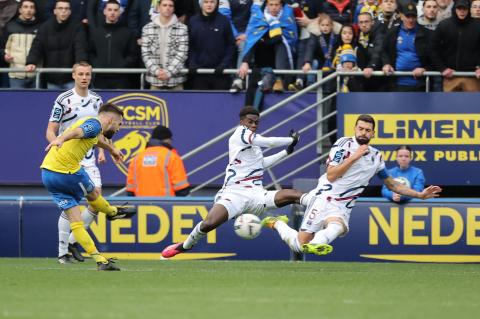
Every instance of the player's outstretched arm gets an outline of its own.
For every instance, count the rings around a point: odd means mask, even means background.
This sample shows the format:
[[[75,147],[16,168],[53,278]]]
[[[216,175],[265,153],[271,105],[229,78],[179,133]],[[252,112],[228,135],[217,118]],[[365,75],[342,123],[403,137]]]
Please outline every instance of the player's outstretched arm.
[[[255,136],[251,144],[256,146],[263,147],[269,147],[269,148],[285,146],[290,144],[294,141],[292,137],[265,137],[259,134],[255,134]]]
[[[99,134],[98,137],[98,141],[97,146],[108,151],[112,156],[115,162],[117,163],[123,160],[123,153],[114,147],[112,143],[110,143],[108,139],[107,140],[103,134]]]
[[[403,195],[421,199],[427,199],[437,197],[442,190],[439,186],[435,186],[433,185],[426,188],[421,192],[416,191],[402,184],[397,182],[390,176],[383,180],[387,188],[396,193]]]
[[[45,151],[49,151],[53,146],[61,147],[62,144],[67,141],[73,139],[78,139],[83,137],[84,135],[84,131],[80,128],[79,127],[72,130],[66,132],[57,137],[53,140],[50,143],[46,148]]]

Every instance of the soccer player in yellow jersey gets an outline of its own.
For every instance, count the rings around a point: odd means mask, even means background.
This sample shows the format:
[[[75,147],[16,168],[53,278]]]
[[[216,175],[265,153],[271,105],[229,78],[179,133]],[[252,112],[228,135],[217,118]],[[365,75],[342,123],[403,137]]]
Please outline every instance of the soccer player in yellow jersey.
[[[98,270],[121,270],[110,261],[99,253],[92,239],[84,227],[78,203],[84,196],[92,208],[99,212],[105,213],[108,219],[114,219],[126,217],[130,217],[136,213],[136,209],[132,208],[111,206],[102,196],[80,164],[86,153],[95,145],[108,150],[116,161],[121,161],[123,157],[122,153],[113,147],[108,141],[120,128],[123,118],[123,111],[112,103],[102,104],[99,110],[98,117],[87,117],[79,120],[52,141],[46,148],[47,153],[41,166],[43,183],[52,196],[58,207],[65,212],[70,222],[71,229],[77,241],[97,262]]]

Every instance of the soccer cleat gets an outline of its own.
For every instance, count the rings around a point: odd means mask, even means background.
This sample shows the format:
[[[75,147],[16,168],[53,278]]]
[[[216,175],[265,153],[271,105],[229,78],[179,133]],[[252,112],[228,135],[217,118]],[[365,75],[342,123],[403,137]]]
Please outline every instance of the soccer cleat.
[[[58,263],[61,264],[73,264],[75,260],[70,254],[66,254],[59,257],[58,258]]]
[[[322,256],[322,255],[326,255],[332,252],[333,248],[331,245],[325,244],[303,244],[302,247],[302,252],[304,253],[308,253],[317,255]]]
[[[110,258],[109,258],[107,263],[97,262],[97,270],[102,271],[120,271],[120,268],[115,265],[114,263],[115,263],[114,259]]]
[[[161,254],[163,258],[170,258],[176,256],[176,255],[184,252],[188,250],[184,248],[183,247],[183,242],[179,243],[173,244],[164,249]]]
[[[130,218],[137,213],[137,211],[136,207],[132,206],[117,206],[117,214],[112,216],[107,216],[108,221],[109,220],[113,220],[126,218]]]
[[[84,262],[85,259],[80,252],[79,247],[80,249],[80,245],[78,243],[68,244],[68,251],[70,252],[74,259],[80,262]]]
[[[269,228],[274,229],[274,226],[277,221],[281,221],[287,223],[288,223],[289,219],[286,215],[282,215],[278,216],[269,216],[265,218],[261,221],[261,225],[264,227],[268,227]]]

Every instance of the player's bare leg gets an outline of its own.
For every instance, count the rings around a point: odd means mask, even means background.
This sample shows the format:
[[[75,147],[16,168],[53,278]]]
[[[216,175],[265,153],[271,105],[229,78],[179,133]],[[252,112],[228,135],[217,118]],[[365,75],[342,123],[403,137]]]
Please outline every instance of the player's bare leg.
[[[300,198],[301,198],[303,194],[299,191],[295,189],[282,189],[275,194],[274,201],[276,206],[279,207],[283,207],[287,205],[296,203],[299,204],[300,202]]]
[[[273,224],[269,226],[277,231],[284,242],[289,246],[292,251],[299,252],[310,253],[318,255],[326,255],[332,251],[332,247],[328,244],[345,231],[345,227],[334,218],[328,223],[326,228],[314,234],[309,232],[301,231],[297,231],[289,226],[285,221],[279,218]]]
[[[205,219],[197,224],[189,235],[185,242],[181,243],[177,243],[169,246],[165,248],[162,252],[162,257],[166,258],[170,258],[178,254],[190,249],[201,239],[205,237],[207,233],[215,229],[224,223],[228,220],[228,211],[223,205],[219,204],[215,204],[210,210]]]

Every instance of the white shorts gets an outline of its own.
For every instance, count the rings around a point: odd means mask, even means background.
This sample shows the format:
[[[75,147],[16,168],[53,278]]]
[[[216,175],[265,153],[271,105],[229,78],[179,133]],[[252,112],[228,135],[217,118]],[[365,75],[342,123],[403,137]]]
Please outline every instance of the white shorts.
[[[259,187],[254,188],[223,188],[216,194],[214,202],[216,204],[220,204],[225,207],[228,213],[228,218],[231,219],[236,217],[244,213],[248,213],[256,215],[260,215],[267,209],[277,208],[274,202],[275,194],[279,191],[268,191]]]
[[[345,233],[347,233],[349,228],[349,223],[351,208],[347,208],[344,202],[338,202],[334,200],[331,201],[325,198],[321,197],[315,197],[315,199],[310,201],[309,205],[307,206],[303,220],[300,229],[302,231],[310,233],[315,233],[325,228],[326,227],[325,220],[334,217],[338,218],[342,220],[346,228]]]
[[[97,189],[102,187],[101,176],[100,171],[97,166],[89,166],[87,167],[83,167],[84,169],[87,173]]]

